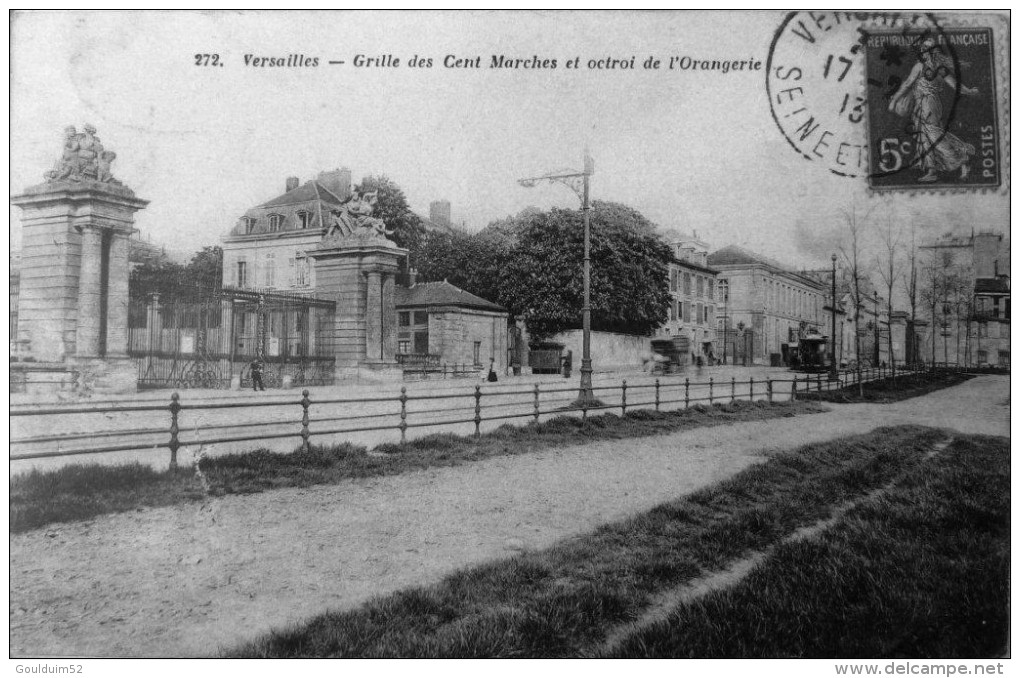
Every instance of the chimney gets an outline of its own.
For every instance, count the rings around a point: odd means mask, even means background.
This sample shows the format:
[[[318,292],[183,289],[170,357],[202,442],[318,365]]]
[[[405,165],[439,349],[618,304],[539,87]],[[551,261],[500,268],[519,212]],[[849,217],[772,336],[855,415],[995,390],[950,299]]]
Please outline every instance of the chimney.
[[[440,225],[447,226],[451,226],[451,203],[447,200],[438,200],[430,203],[430,221]]]
[[[330,171],[324,171],[319,173],[317,181],[328,190],[342,200],[349,198],[351,194],[351,171],[347,167]]]
[[[289,192],[299,187],[300,182],[298,177],[292,177],[287,177],[286,182],[286,192]]]

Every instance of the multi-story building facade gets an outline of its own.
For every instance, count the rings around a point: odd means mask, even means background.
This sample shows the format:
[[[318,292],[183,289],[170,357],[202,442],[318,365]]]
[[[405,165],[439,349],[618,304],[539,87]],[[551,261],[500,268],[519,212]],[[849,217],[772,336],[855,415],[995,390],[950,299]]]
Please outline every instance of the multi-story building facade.
[[[674,257],[669,266],[669,290],[671,298],[667,321],[658,329],[658,336],[687,337],[693,357],[700,356],[705,359],[720,357],[716,343],[716,319],[718,306],[717,271],[706,264],[708,245],[695,237],[674,235],[669,238]]]
[[[729,246],[707,255],[707,266],[718,271],[718,287],[716,295],[722,305],[722,313],[717,316],[718,327],[725,338],[724,352],[728,362],[752,363],[773,364],[789,364],[791,350],[806,333],[828,334],[825,328],[826,289],[824,285],[810,277],[796,272],[760,255],[735,246]]]
[[[262,289],[303,294],[309,294],[315,289],[314,268],[305,253],[318,246],[331,221],[331,211],[338,208],[351,194],[351,172],[345,168],[320,173],[316,179],[300,184],[298,177],[287,177],[284,194],[247,210],[223,240],[223,286],[241,289]]]
[[[933,323],[930,339],[921,358],[927,360],[960,364],[1010,366],[1010,260],[1008,243],[1000,233],[986,231],[965,236],[946,235],[921,246],[926,255],[926,275],[921,276],[926,300],[921,311]]]

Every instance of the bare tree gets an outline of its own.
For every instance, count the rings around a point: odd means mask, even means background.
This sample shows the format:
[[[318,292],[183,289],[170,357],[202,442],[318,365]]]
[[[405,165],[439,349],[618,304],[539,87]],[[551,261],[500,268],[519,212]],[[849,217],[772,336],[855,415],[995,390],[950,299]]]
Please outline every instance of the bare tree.
[[[879,232],[881,243],[878,271],[886,290],[888,334],[888,353],[893,377],[895,377],[896,362],[895,358],[892,333],[893,293],[895,284],[900,274],[898,270],[898,257],[901,246],[900,240],[901,229],[893,225],[892,219],[887,217],[884,227]],[[878,323],[877,313],[874,322]]]
[[[941,284],[940,271],[935,251],[931,257],[923,263],[920,270],[921,282],[918,289],[920,299],[924,304],[926,309],[930,311],[931,325],[930,335],[931,339],[931,362],[933,366],[936,361],[936,333],[939,327],[938,318],[938,307],[940,295],[939,289]]]
[[[932,363],[936,363],[937,333],[943,336],[943,354],[944,362],[948,363],[948,339],[949,317],[952,312],[952,303],[955,291],[959,285],[960,277],[955,267],[955,260],[952,252],[933,249],[931,256],[922,268],[923,286],[919,293],[930,312],[932,325]]]
[[[866,277],[866,260],[863,250],[866,222],[873,208],[862,215],[859,214],[855,204],[851,203],[850,209],[843,212],[846,228],[839,249],[850,277],[850,292],[853,314],[856,370],[860,396],[863,397],[863,386],[861,382],[860,335],[859,322],[863,300],[862,285]]]
[[[905,249],[905,270],[903,278],[904,291],[906,294],[910,311],[910,324],[907,339],[910,343],[909,356],[914,363],[920,359],[918,353],[919,346],[917,340],[917,312],[919,297],[919,285],[918,287],[920,269],[919,260],[919,253],[916,236],[917,232],[916,222],[912,220],[910,227],[910,240]]]

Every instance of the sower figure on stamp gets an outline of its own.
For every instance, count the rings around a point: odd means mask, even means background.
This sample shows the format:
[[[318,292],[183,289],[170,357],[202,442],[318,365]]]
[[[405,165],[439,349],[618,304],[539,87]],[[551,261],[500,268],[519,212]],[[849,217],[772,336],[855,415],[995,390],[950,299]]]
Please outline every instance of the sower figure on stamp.
[[[265,391],[265,387],[263,383],[263,362],[257,358],[250,363],[250,370],[253,388],[256,392],[260,390]]]
[[[916,147],[915,152],[918,164],[925,173],[917,180],[921,182],[935,182],[938,173],[959,170],[961,179],[966,178],[970,172],[969,161],[975,153],[975,147],[946,130],[943,118],[943,107],[941,95],[943,84],[948,85],[954,93],[957,87],[952,60],[937,47],[934,40],[927,38],[921,43],[918,59],[906,80],[889,101],[889,111],[903,117],[910,116]],[[958,90],[962,95],[975,96],[979,94],[978,89],[965,86],[961,83]]]

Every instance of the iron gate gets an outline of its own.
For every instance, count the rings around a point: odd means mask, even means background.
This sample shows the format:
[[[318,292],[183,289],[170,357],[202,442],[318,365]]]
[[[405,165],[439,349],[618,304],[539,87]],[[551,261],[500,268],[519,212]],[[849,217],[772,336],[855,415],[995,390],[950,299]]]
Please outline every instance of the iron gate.
[[[146,298],[131,298],[129,313],[129,354],[138,364],[138,388],[230,388],[233,383],[250,388],[250,364],[257,359],[264,363],[263,380],[267,387],[332,384],[334,376],[333,325],[335,302],[327,300],[255,290],[196,291],[182,287],[169,293],[150,295]]]

